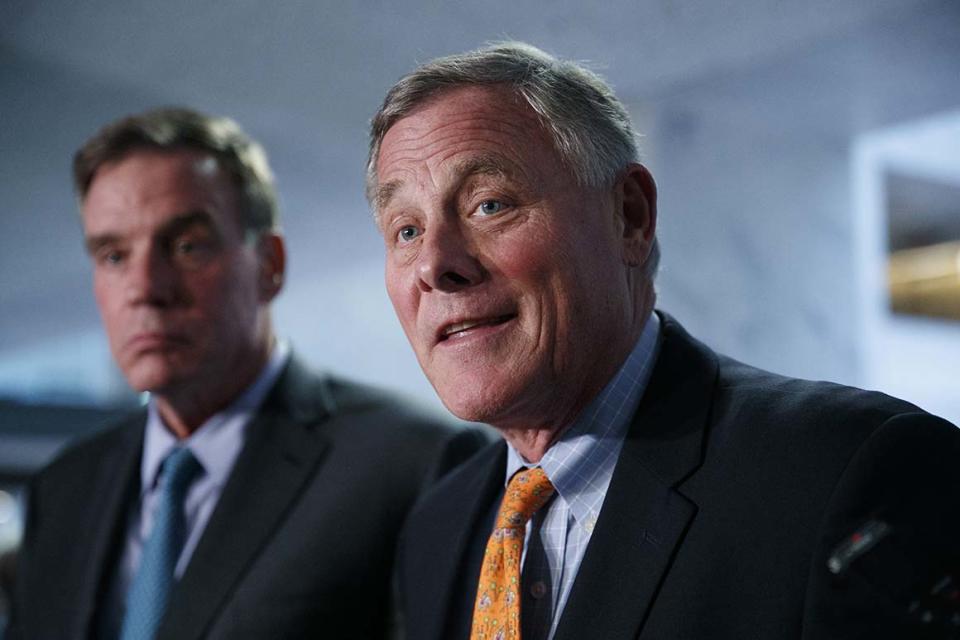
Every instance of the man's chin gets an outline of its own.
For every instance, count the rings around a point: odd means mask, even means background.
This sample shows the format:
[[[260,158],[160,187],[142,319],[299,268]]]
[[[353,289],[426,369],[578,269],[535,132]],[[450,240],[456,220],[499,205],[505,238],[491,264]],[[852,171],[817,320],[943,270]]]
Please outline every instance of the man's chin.
[[[509,404],[505,399],[506,394],[497,393],[489,387],[466,387],[460,386],[456,388],[448,383],[440,387],[435,386],[436,391],[446,408],[457,417],[465,421],[482,423],[495,424],[499,416],[503,415],[504,407]]]
[[[165,368],[136,368],[124,374],[130,387],[138,393],[146,392],[157,395],[167,395],[177,388],[183,377]]]

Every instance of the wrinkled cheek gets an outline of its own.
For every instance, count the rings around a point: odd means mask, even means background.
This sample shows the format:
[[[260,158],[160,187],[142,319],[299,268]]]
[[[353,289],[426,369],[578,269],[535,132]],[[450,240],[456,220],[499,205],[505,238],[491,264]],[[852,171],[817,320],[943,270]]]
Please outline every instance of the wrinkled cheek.
[[[419,307],[416,299],[412,296],[406,296],[396,291],[392,288],[388,287],[388,294],[397,318],[408,340],[419,355],[423,347],[419,344],[418,335],[418,317]]]

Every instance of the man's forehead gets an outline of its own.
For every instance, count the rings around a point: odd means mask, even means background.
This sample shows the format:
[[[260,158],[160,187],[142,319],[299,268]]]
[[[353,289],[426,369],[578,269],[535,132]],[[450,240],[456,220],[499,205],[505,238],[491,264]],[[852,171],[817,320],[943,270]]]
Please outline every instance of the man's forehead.
[[[206,151],[189,147],[158,148],[147,146],[135,146],[100,164],[90,182],[91,189],[98,177],[105,173],[113,173],[120,169],[130,172],[170,172],[210,179],[218,177],[222,173],[220,164],[215,156]]]
[[[236,215],[240,223],[236,187],[220,168],[215,157],[201,150],[188,149],[158,150],[146,148],[132,151],[120,158],[102,165],[95,174],[85,197],[81,203],[81,216],[86,233],[99,233],[101,229],[149,222],[160,227],[177,217],[205,210],[211,218],[223,217],[225,223]]]
[[[125,185],[137,187],[140,192],[148,193],[153,187],[159,190],[172,185],[191,185],[200,189],[209,189],[232,185],[231,177],[218,159],[210,152],[189,147],[176,147],[169,149],[161,149],[150,147],[134,147],[113,158],[102,163],[92,176],[86,195],[100,188],[108,187],[113,190]]]
[[[428,169],[454,178],[469,175],[499,175],[505,177],[521,177],[533,170],[529,151],[552,152],[553,146],[536,113],[511,91],[502,87],[472,86],[446,91],[399,120],[385,133],[377,161],[377,174],[380,180],[374,199],[375,205],[381,206],[391,199],[401,187],[410,183],[417,172]]]
[[[421,136],[455,127],[473,127],[507,131],[534,126],[539,128],[541,124],[538,116],[523,97],[511,88],[504,85],[467,85],[443,90],[428,98],[394,123],[384,136],[384,141],[401,136]]]

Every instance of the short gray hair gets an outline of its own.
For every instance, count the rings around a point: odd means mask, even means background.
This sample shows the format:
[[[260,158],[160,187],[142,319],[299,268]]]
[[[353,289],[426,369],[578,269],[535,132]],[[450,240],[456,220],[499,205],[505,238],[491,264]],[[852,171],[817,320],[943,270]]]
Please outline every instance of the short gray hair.
[[[120,160],[137,150],[172,151],[182,149],[191,149],[207,153],[214,158],[235,184],[240,201],[243,229],[257,233],[277,228],[279,221],[277,197],[273,178],[264,149],[244,132],[236,122],[230,118],[210,115],[180,107],[165,107],[126,117],[108,124],[87,141],[76,153],[73,160],[73,177],[75,190],[81,201],[85,198],[96,173],[102,165]]]
[[[505,85],[525,100],[536,113],[565,165],[569,168],[581,186],[598,187],[613,184],[627,165],[639,161],[637,137],[627,109],[601,77],[578,63],[561,60],[531,45],[520,42],[502,42],[469,52],[439,58],[424,64],[400,79],[389,91],[371,123],[366,179],[366,196],[372,206],[376,206],[374,198],[378,180],[376,169],[381,143],[388,130],[397,122],[440,93],[459,87],[474,85]],[[647,271],[652,277],[659,261],[659,246],[655,243],[646,265]]]

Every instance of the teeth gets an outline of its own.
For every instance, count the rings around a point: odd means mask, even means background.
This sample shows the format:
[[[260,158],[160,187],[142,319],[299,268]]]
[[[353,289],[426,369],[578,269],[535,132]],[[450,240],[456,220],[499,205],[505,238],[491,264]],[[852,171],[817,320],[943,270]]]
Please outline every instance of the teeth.
[[[468,330],[480,326],[492,325],[504,322],[510,318],[510,315],[493,317],[478,319],[474,319],[450,325],[444,328],[442,334],[444,338],[448,337],[456,333]]]
[[[490,320],[471,320],[451,325],[444,330],[444,335],[448,336],[458,332],[463,331],[484,324],[488,324]]]

